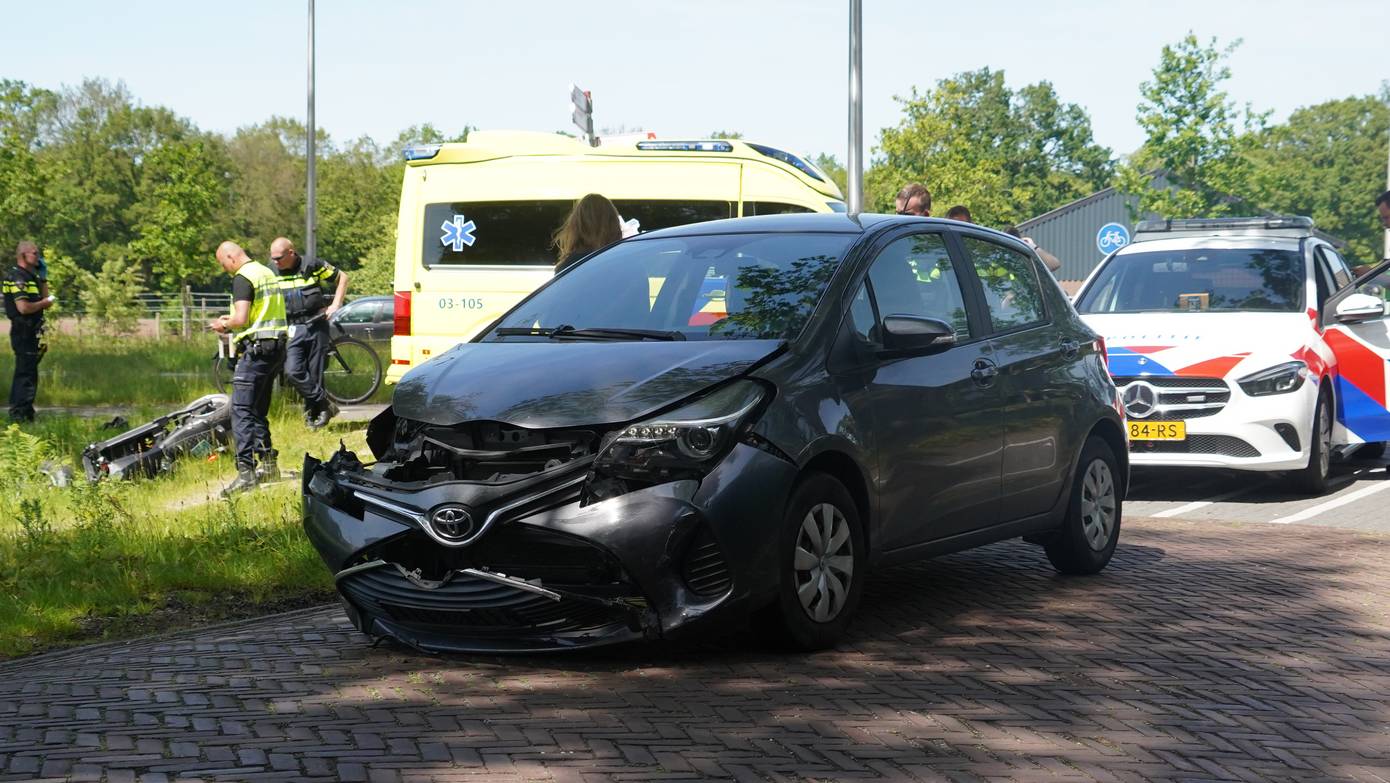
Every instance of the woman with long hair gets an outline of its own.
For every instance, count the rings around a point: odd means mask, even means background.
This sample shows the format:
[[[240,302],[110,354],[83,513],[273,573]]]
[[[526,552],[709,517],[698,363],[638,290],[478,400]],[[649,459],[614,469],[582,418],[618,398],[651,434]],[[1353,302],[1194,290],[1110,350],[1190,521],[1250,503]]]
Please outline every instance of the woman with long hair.
[[[564,222],[553,236],[553,244],[557,250],[558,262],[556,268],[557,273],[576,261],[594,251],[618,241],[622,238],[621,218],[614,204],[604,196],[590,193],[581,198],[575,205]]]

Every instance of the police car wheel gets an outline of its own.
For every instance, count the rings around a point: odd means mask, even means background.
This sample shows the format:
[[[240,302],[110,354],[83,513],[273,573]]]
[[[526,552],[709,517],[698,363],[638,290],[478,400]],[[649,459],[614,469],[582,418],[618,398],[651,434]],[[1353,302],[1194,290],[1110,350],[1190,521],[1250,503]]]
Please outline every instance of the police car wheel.
[[[1111,559],[1117,544],[1121,524],[1123,497],[1122,477],[1119,464],[1110,446],[1101,438],[1092,435],[1084,444],[1074,478],[1070,502],[1062,527],[1045,543],[1045,551],[1050,562],[1060,573],[1080,575],[1093,574],[1103,570]]]
[[[776,600],[757,620],[758,627],[781,646],[805,652],[833,646],[843,634],[860,600],[867,564],[865,541],[857,507],[847,489],[834,477],[821,473],[811,473],[803,477],[792,494],[782,523],[777,550],[778,587]]]
[[[1308,466],[1294,473],[1293,477],[1296,487],[1307,495],[1323,495],[1329,488],[1330,462],[1331,458],[1332,415],[1329,395],[1324,391],[1319,394],[1310,431],[1310,445]]]

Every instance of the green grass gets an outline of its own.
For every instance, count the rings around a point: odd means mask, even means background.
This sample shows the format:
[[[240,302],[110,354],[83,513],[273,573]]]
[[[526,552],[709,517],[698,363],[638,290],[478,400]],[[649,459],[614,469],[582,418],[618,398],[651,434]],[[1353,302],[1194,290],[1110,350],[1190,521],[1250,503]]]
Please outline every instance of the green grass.
[[[48,338],[49,350],[41,362],[37,407],[130,407],[183,404],[215,391],[211,377],[211,365],[217,343],[211,334],[200,334],[188,342],[175,338],[156,340],[151,338],[78,336],[57,334]],[[13,353],[0,348],[0,383],[6,391],[13,372]],[[393,388],[384,384],[369,402],[388,402]],[[389,352],[383,358],[383,375],[390,362]]]
[[[187,342],[178,339],[108,338],[57,334],[48,338],[49,349],[40,365],[38,406],[132,406],[144,404],[185,402],[212,392],[210,365],[217,346],[211,335],[201,335]],[[7,387],[13,372],[13,352],[0,349],[0,382]]]
[[[301,530],[297,481],[286,481],[231,500],[204,502],[235,474],[229,452],[212,461],[184,458],[171,475],[149,480],[88,484],[80,478],[67,488],[51,487],[35,465],[44,456],[72,464],[83,445],[100,437],[97,420],[52,415],[22,430],[16,427],[0,431],[0,659],[81,642],[121,637],[331,597],[331,578]],[[282,470],[299,468],[306,452],[325,457],[342,441],[364,454],[363,429],[337,426],[316,433],[305,429],[293,405],[281,402],[272,413],[272,426]]]

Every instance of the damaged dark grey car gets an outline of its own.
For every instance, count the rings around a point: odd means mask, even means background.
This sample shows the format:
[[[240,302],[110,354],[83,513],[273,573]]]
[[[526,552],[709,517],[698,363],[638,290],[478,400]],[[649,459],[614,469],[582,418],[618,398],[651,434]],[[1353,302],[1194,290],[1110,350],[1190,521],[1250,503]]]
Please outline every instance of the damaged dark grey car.
[[[760,625],[800,648],[826,647],[843,634],[871,569],[1020,536],[1044,547],[1054,567],[1065,573],[1095,573],[1107,565],[1116,545],[1128,471],[1123,423],[1099,338],[1083,324],[1029,247],[1008,236],[961,222],[877,216],[790,215],[713,222],[645,234],[601,251],[557,276],[477,337],[409,373],[367,433],[374,463],[342,449],[325,462],[307,457],[303,483],[305,529],[332,572],[351,619],[363,632],[428,650],[515,651],[573,648],[718,629],[757,616]]]

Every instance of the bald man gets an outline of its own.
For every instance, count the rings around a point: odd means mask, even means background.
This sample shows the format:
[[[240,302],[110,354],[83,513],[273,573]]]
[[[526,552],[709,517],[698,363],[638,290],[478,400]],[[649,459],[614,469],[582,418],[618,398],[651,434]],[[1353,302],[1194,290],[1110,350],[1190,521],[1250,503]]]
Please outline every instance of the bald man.
[[[238,244],[227,240],[217,247],[215,257],[224,272],[233,276],[233,311],[209,323],[210,328],[219,333],[232,333],[237,358],[232,380],[231,418],[236,451],[237,477],[223,491],[223,497],[253,488],[262,480],[274,480],[279,477],[277,452],[273,449],[268,417],[274,375],[284,355],[287,326],[285,304],[277,275],[268,267],[251,259]]]
[[[16,251],[16,265],[0,283],[3,294],[6,315],[10,321],[10,342],[15,355],[15,365],[9,396],[9,416],[12,421],[21,422],[33,421],[35,414],[34,404],[38,382],[38,367],[45,349],[42,340],[44,328],[44,311],[53,305],[56,300],[49,293],[38,247],[32,241],[19,242]]]
[[[278,237],[271,243],[271,258],[279,274],[289,322],[289,337],[286,350],[285,370],[290,383],[298,390],[303,401],[306,424],[315,429],[323,426],[338,413],[338,408],[327,396],[323,383],[323,373],[330,341],[329,319],[342,305],[347,290],[348,276],[320,259],[306,259],[299,255],[288,238]],[[336,276],[337,280],[331,302],[322,287]]]

